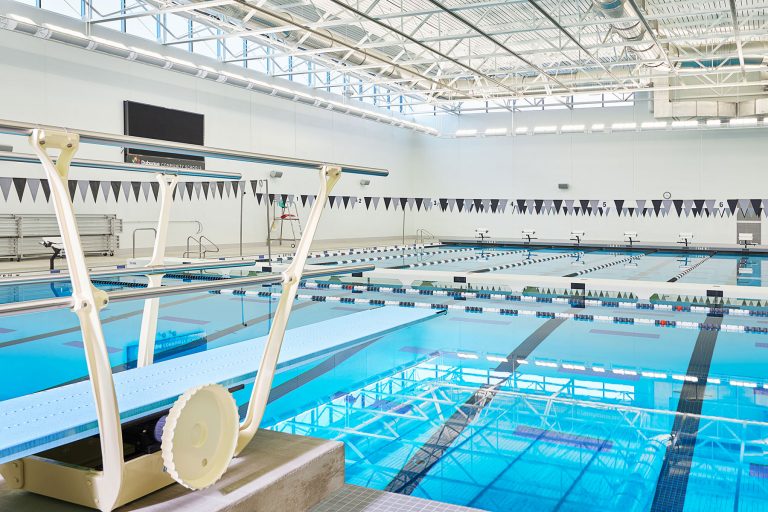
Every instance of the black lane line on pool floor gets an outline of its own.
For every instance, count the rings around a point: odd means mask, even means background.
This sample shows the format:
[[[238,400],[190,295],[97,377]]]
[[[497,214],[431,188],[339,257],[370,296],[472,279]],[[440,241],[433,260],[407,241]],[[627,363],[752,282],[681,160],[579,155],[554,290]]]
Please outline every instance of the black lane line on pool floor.
[[[697,382],[684,382],[680,395],[677,412],[671,432],[670,441],[657,482],[651,512],[683,512],[692,460],[696,444],[707,379],[719,331],[715,330],[702,330],[699,334],[687,370],[687,375],[697,377]],[[707,315],[707,323],[719,326],[722,322],[722,316]]]
[[[0,343],[0,349],[7,347],[21,344],[69,333],[81,333],[79,322],[76,326],[30,336]],[[139,309],[132,311],[126,312],[102,319],[102,324],[105,324],[141,315],[144,309]],[[176,301],[164,304],[160,307],[166,308],[200,300],[213,296],[206,293],[206,295],[183,299]],[[72,315],[72,319],[77,321],[76,315]]]
[[[312,368],[272,388],[268,398],[268,404],[280,398],[331,371],[341,364],[372,344],[380,340],[382,336],[345,349],[327,358]],[[242,417],[247,411],[248,404],[247,402],[239,407],[239,412]]]
[[[499,386],[509,379],[509,377],[491,386],[484,385],[471,395],[433,434],[411,457],[386,487],[385,491],[411,495],[427,474],[442,458],[461,434],[493,399]],[[566,318],[554,318],[548,320],[529,336],[507,357],[507,361],[498,365],[494,371],[513,373],[519,365],[517,358],[525,359],[556,329],[565,322]]]

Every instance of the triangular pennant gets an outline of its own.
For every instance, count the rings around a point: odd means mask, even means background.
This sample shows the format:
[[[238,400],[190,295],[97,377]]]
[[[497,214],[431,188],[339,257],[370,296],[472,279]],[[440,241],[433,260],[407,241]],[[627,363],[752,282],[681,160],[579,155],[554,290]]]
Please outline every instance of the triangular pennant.
[[[148,200],[149,195],[152,190],[152,188],[150,182],[141,182],[141,189],[144,196],[145,201],[149,201]],[[159,183],[155,182],[151,183],[154,184],[158,186],[158,192],[159,190]]]
[[[131,183],[128,181],[124,181],[122,182],[121,183],[121,187],[123,195],[126,201],[128,201],[130,197]]]
[[[158,200],[159,192],[160,185],[159,182],[153,181],[151,183],[150,181],[150,186],[152,194],[155,200]],[[178,188],[179,187],[174,187],[174,193]],[[146,198],[146,192],[145,194],[145,200]]]
[[[187,197],[191,200],[193,195],[194,187],[195,183],[193,182],[186,182],[182,184],[186,190],[187,194]]]
[[[7,201],[10,190],[12,183],[12,179],[10,178],[0,177],[0,190],[2,193],[4,200]]]
[[[47,179],[42,179],[41,181],[41,185],[46,202],[48,202],[50,198],[51,188],[50,190],[50,185]],[[70,197],[72,197],[72,194],[70,194]]]
[[[406,210],[405,209],[406,204],[407,206],[408,200],[407,198],[399,198],[399,200],[400,206],[402,210]]]
[[[78,180],[76,183],[77,191],[78,191],[82,201],[85,203],[89,187],[89,182],[86,180]]]
[[[244,190],[244,181],[233,181],[232,184],[233,193],[237,198],[240,194],[240,190]],[[241,189],[241,185],[242,183],[242,187]]]
[[[219,198],[223,199],[224,197],[224,191],[225,183],[222,181],[218,181],[216,182],[215,183],[216,187],[215,187],[218,193]],[[273,195],[271,195],[271,202],[273,202]]]
[[[142,183],[137,181],[132,181],[131,184],[131,188],[132,186],[134,196],[134,200],[138,202],[139,198],[139,195],[142,187]]]
[[[375,197],[371,198],[371,203],[373,206],[373,207],[375,211],[378,207],[378,206],[380,199],[380,197]]]
[[[614,200],[614,204],[617,211],[617,214],[620,216],[622,213],[624,202],[624,200]]]
[[[26,178],[11,178],[18,197],[19,201],[22,201],[26,187],[26,182],[27,182]]]
[[[391,197],[385,197],[383,198],[385,210],[389,210],[392,199]]]
[[[258,204],[261,205],[262,201],[263,201],[264,195],[264,194],[259,192],[255,194],[255,195]]]
[[[409,207],[410,210],[414,210],[413,209],[416,203],[416,198],[409,198],[411,197],[407,198],[407,203]]]
[[[119,181],[111,181],[110,184],[115,201],[118,202],[119,200],[120,193],[121,187],[121,182]]]
[[[33,202],[36,200],[41,183],[41,179],[28,179],[27,183]]]
[[[88,183],[89,188],[94,201],[95,203],[98,199],[98,195],[100,187],[100,181],[92,180],[91,179]]]
[[[508,200],[504,199],[500,199],[498,205],[498,212],[500,213],[504,213],[508,202]]]
[[[342,200],[343,206],[346,210],[349,206],[350,196],[342,196],[341,198]]]
[[[101,194],[108,203],[111,187],[111,183],[108,181],[102,181],[101,180],[100,185]]]
[[[208,199],[210,190],[210,183],[209,181],[205,181],[201,183],[204,199],[206,200]],[[260,200],[259,203],[261,202]]]

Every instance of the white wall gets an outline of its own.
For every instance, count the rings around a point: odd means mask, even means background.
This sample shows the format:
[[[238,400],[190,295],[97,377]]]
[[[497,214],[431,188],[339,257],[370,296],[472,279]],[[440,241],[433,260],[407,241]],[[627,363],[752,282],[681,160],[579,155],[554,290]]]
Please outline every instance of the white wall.
[[[764,177],[765,130],[676,131],[501,137],[420,140],[414,194],[430,197],[459,197],[528,199],[661,199],[665,191],[675,199],[768,198],[768,184]],[[643,241],[675,241],[679,232],[692,231],[700,242],[736,243],[736,217],[714,219],[670,216],[665,218],[541,215],[453,213],[439,213],[432,211],[415,215],[414,225],[444,236],[472,236],[475,227],[490,227],[494,236],[519,238],[521,228],[535,228],[542,238],[567,238],[570,230],[584,230],[592,240],[621,240],[624,230],[637,231]],[[638,106],[515,114],[517,126],[575,123],[591,124],[598,122],[635,121],[639,123],[652,118],[644,103]],[[444,130],[451,133],[457,128],[511,127],[511,115],[464,116],[460,125],[444,126]],[[569,190],[558,190],[558,183],[569,183]]]
[[[388,168],[392,172],[388,178],[373,178],[370,187],[360,187],[360,175],[344,175],[333,193],[340,195],[405,195],[410,186],[412,152],[417,135],[408,130],[301,105],[285,100],[43,40],[0,30],[0,118],[12,120],[74,127],[88,130],[123,133],[122,101],[131,100],[205,114],[205,141],[207,145],[317,160]],[[396,236],[402,232],[402,214],[330,210],[324,216],[317,239]],[[237,243],[239,236],[239,200],[233,199],[208,202],[175,201],[171,220],[198,219],[204,223],[206,234],[217,243]],[[130,247],[130,233],[136,227],[145,227],[156,218],[158,207],[154,200],[139,203],[110,200],[108,205],[101,196],[98,203],[75,201],[78,213],[115,213],[126,221],[121,247]],[[316,193],[319,183],[314,171],[283,168],[283,178],[270,181],[270,193]],[[265,240],[265,210],[249,195],[245,200],[244,227],[246,243]],[[212,159],[206,159],[208,169],[241,172],[245,180],[266,178],[274,167]],[[145,175],[76,169],[70,174],[74,179],[147,180]],[[33,213],[52,212],[51,206],[41,202],[20,204],[12,192],[9,202],[0,206],[0,213]],[[77,156],[121,161],[120,149],[83,144]],[[0,163],[0,175],[42,177],[42,169],[31,165]],[[173,224],[170,244],[181,245],[194,228],[190,225]],[[0,144],[10,144],[19,152],[31,152],[21,137],[3,136]],[[146,245],[152,237],[141,235],[142,245]]]

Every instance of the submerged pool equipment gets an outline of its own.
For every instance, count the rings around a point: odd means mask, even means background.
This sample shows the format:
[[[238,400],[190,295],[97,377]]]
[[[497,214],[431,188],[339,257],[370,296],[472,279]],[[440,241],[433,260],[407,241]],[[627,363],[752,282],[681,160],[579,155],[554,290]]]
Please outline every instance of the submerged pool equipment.
[[[0,120],[0,133],[27,136],[35,154],[0,153],[0,160],[42,164],[50,187],[73,296],[0,305],[0,315],[69,308],[78,316],[90,380],[6,401],[0,415],[0,473],[11,488],[21,489],[108,512],[175,482],[193,490],[212,486],[227,470],[231,460],[245,449],[260,426],[279,358],[288,321],[312,241],[328,196],[343,172],[386,177],[387,170],[333,164],[127,136]],[[167,269],[163,264],[173,193],[180,175],[239,180],[240,174],[73,159],[81,143],[86,143],[309,169],[319,172],[320,187],[292,262],[283,273],[175,286],[160,286]],[[108,293],[93,286],[85,259],[68,188],[70,166],[153,173],[160,184],[160,210],[153,253],[146,268],[133,271],[147,274],[148,287]],[[231,391],[242,388],[242,368],[216,364],[214,356],[206,352],[203,363],[191,370],[194,355],[153,364],[156,330],[160,298],[171,295],[266,283],[282,283],[282,291],[267,338],[260,341],[264,347],[244,420],[240,422]],[[144,299],[137,368],[113,375],[99,313],[111,301]],[[322,270],[318,276],[371,270],[372,265]],[[245,341],[231,350],[254,352],[258,348]],[[58,410],[59,415],[47,413],[49,408]],[[252,380],[254,368],[246,368]]]

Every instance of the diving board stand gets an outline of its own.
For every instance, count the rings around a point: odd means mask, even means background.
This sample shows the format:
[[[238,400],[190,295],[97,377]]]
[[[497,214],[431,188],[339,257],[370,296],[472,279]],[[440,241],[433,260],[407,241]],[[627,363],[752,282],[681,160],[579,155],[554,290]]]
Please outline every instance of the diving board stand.
[[[0,120],[0,133],[27,137],[36,159],[42,165],[51,190],[51,198],[61,233],[73,295],[66,299],[79,319],[89,376],[76,396],[30,395],[33,402],[11,414],[11,400],[3,403],[2,414],[8,419],[0,433],[2,441],[26,436],[25,431],[37,431],[43,444],[27,439],[24,449],[1,459],[0,472],[10,486],[108,512],[176,482],[194,490],[210,487],[226,472],[232,459],[242,453],[257,433],[280,358],[285,332],[311,244],[328,197],[343,172],[381,176],[389,174],[385,170],[355,166],[347,166],[136,137]],[[113,376],[99,312],[109,304],[110,295],[92,285],[68,189],[69,171],[81,142],[235,160],[242,162],[291,166],[319,171],[320,187],[292,262],[282,275],[282,292],[265,342],[255,350],[262,350],[245,417],[240,423],[237,407],[227,387],[233,375],[218,374],[218,378],[198,367],[191,371],[187,358],[176,359],[179,368],[163,366],[170,373],[158,374],[145,341],[145,365]],[[160,433],[160,450],[127,456],[123,422],[149,414],[161,414],[156,429]],[[80,399],[81,411],[89,411],[88,423],[66,430],[70,451],[79,454],[80,465],[32,455],[55,445],[56,435],[43,431],[83,420],[79,413],[50,414],[64,402],[73,404]],[[238,179],[240,174],[177,170],[169,174]],[[94,445],[80,453],[74,438],[84,439],[98,431]],[[130,168],[109,163],[103,168],[147,172],[141,166]],[[155,297],[165,286],[140,291],[147,298]],[[37,419],[20,417],[21,412],[43,411]],[[30,155],[11,156],[14,161],[33,161]],[[205,366],[222,370],[213,359],[206,358]],[[172,194],[171,182],[163,191]],[[161,252],[156,237],[155,254]],[[58,393],[72,391],[64,385]],[[152,327],[146,324],[143,332],[150,332]],[[152,302],[144,309],[151,313]],[[184,390],[174,384],[184,383]]]

